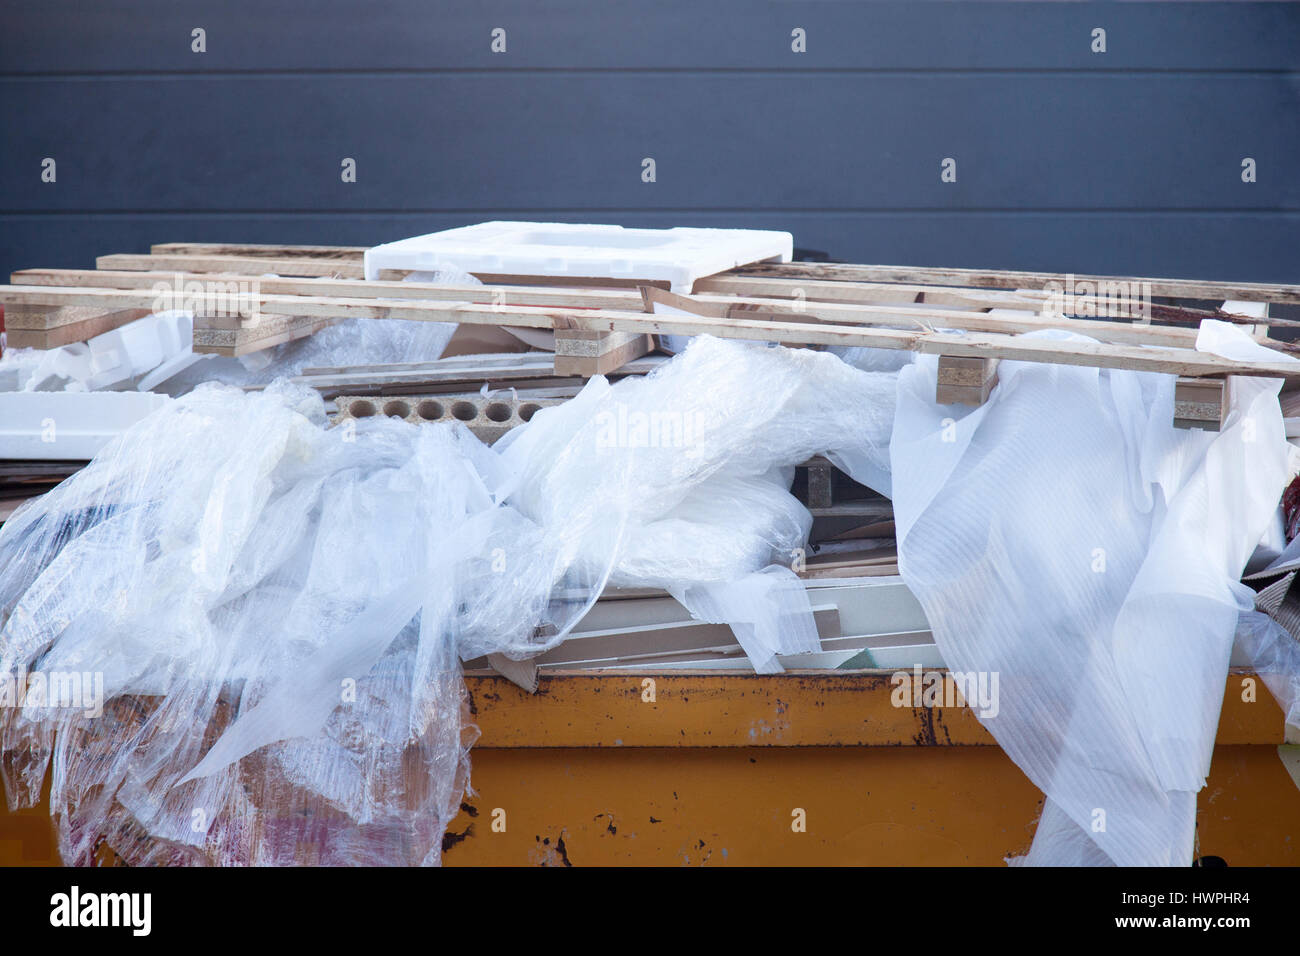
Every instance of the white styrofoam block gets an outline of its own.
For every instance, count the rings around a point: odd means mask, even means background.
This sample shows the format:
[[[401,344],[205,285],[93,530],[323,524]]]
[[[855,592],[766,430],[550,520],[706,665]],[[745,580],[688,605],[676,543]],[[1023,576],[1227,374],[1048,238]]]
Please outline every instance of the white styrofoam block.
[[[152,412],[173,400],[167,395],[143,392],[14,392],[0,393],[0,459],[89,460],[110,440]]]
[[[193,316],[189,312],[173,310],[149,315],[87,340],[44,352],[26,387],[34,388],[53,378],[71,379],[73,383],[69,388],[95,390],[107,388],[136,377],[164,365],[187,364],[191,361]]]
[[[92,376],[86,383],[91,390],[103,388],[138,376],[191,351],[193,318],[190,312],[171,310],[150,315],[88,340],[92,361]]]
[[[1269,302],[1255,302],[1228,300],[1222,303],[1222,311],[1233,314],[1249,317],[1264,319],[1268,318],[1269,308]]]
[[[635,229],[614,225],[493,221],[397,241],[371,248],[363,255],[366,280],[376,280],[383,269],[433,271],[451,266],[469,273],[618,278],[669,281],[676,292],[689,293],[696,279],[741,265],[770,259],[787,262],[793,254],[792,234],[774,231],[677,227],[669,229]]]

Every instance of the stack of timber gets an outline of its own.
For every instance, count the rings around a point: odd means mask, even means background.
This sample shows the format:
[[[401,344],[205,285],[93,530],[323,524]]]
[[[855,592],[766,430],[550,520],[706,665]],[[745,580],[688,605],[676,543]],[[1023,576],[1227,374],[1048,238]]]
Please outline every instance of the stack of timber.
[[[996,385],[998,362],[1013,360],[1165,372],[1182,377],[1176,423],[1188,427],[1217,428],[1224,380],[1230,375],[1260,375],[1297,380],[1291,345],[1267,337],[1268,328],[1300,323],[1268,316],[1268,304],[1300,305],[1300,285],[817,263],[755,263],[697,280],[691,295],[673,295],[657,283],[544,277],[481,275],[484,285],[449,286],[403,281],[399,272],[364,281],[361,247],[223,245],[176,243],[154,246],[149,255],[104,255],[93,270],[29,269],[15,273],[0,291],[18,345],[48,348],[100,333],[162,306],[194,310],[196,351],[239,356],[312,333],[330,323],[352,316],[443,322],[543,331],[555,339],[550,375],[580,378],[613,372],[654,350],[659,336],[704,334],[812,347],[863,345],[940,356],[939,401],[979,405]],[[1196,326],[1206,317],[1247,325],[1262,343],[1279,353],[1275,361],[1235,362],[1195,350]],[[1098,340],[1083,342],[1024,337],[1021,333],[1064,327]]]

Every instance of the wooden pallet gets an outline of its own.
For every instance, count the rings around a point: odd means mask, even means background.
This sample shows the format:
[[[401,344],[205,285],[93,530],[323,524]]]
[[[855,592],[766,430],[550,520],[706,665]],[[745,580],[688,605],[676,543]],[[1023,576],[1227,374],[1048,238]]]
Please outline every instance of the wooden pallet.
[[[438,321],[554,331],[556,374],[579,376],[608,373],[650,351],[659,335],[696,335],[772,341],[794,346],[864,346],[939,355],[939,401],[979,405],[995,385],[998,362],[1012,360],[1161,372],[1181,376],[1177,422],[1188,427],[1216,427],[1225,379],[1236,374],[1300,379],[1295,346],[1266,338],[1267,328],[1300,324],[1267,316],[1267,303],[1300,304],[1300,286],[1019,272],[808,263],[759,263],[701,279],[690,296],[674,295],[656,287],[621,288],[593,282],[562,286],[540,277],[486,276],[490,284],[456,287],[404,281],[395,273],[367,283],[361,276],[363,248],[173,243],[153,247],[149,255],[104,255],[93,270],[31,269],[14,273],[9,286],[0,286],[0,301],[15,318],[16,345],[52,348],[129,322],[145,311],[171,306],[195,311],[195,351],[238,356],[313,333],[328,323],[351,317]],[[1195,350],[1196,326],[1205,317],[1243,324],[1278,355],[1272,361],[1236,362]],[[1020,333],[1057,328],[1076,330],[1097,342],[1026,338]],[[1225,300],[1224,308],[1203,308],[1206,299]],[[1154,296],[1194,301],[1153,304]]]

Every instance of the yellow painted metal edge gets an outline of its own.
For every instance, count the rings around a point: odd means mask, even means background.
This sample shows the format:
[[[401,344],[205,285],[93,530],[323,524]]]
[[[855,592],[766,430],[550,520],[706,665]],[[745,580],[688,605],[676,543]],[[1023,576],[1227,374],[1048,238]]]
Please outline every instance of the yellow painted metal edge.
[[[895,706],[901,695],[892,672],[820,671],[767,675],[673,671],[670,675],[640,672],[571,672],[542,675],[536,694],[528,694],[502,677],[467,677],[474,720],[483,732],[476,748],[581,747],[641,747],[990,746],[996,743],[967,706]],[[1259,678],[1245,671],[1233,671],[1227,679],[1216,741],[1218,745],[1283,744],[1284,715]]]

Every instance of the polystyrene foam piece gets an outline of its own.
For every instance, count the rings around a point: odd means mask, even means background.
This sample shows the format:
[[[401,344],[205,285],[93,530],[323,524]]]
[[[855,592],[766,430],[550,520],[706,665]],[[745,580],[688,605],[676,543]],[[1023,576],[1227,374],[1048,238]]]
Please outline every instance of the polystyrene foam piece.
[[[167,395],[137,392],[0,392],[0,458],[58,460],[89,460],[113,438],[144,417],[171,401]]]
[[[494,221],[411,238],[373,247],[364,254],[365,277],[375,280],[382,270],[436,270],[452,265],[471,273],[618,278],[669,281],[675,291],[689,292],[695,280],[743,264],[771,259],[789,262],[793,250],[792,235],[786,232],[705,228],[631,229],[615,225]]]

